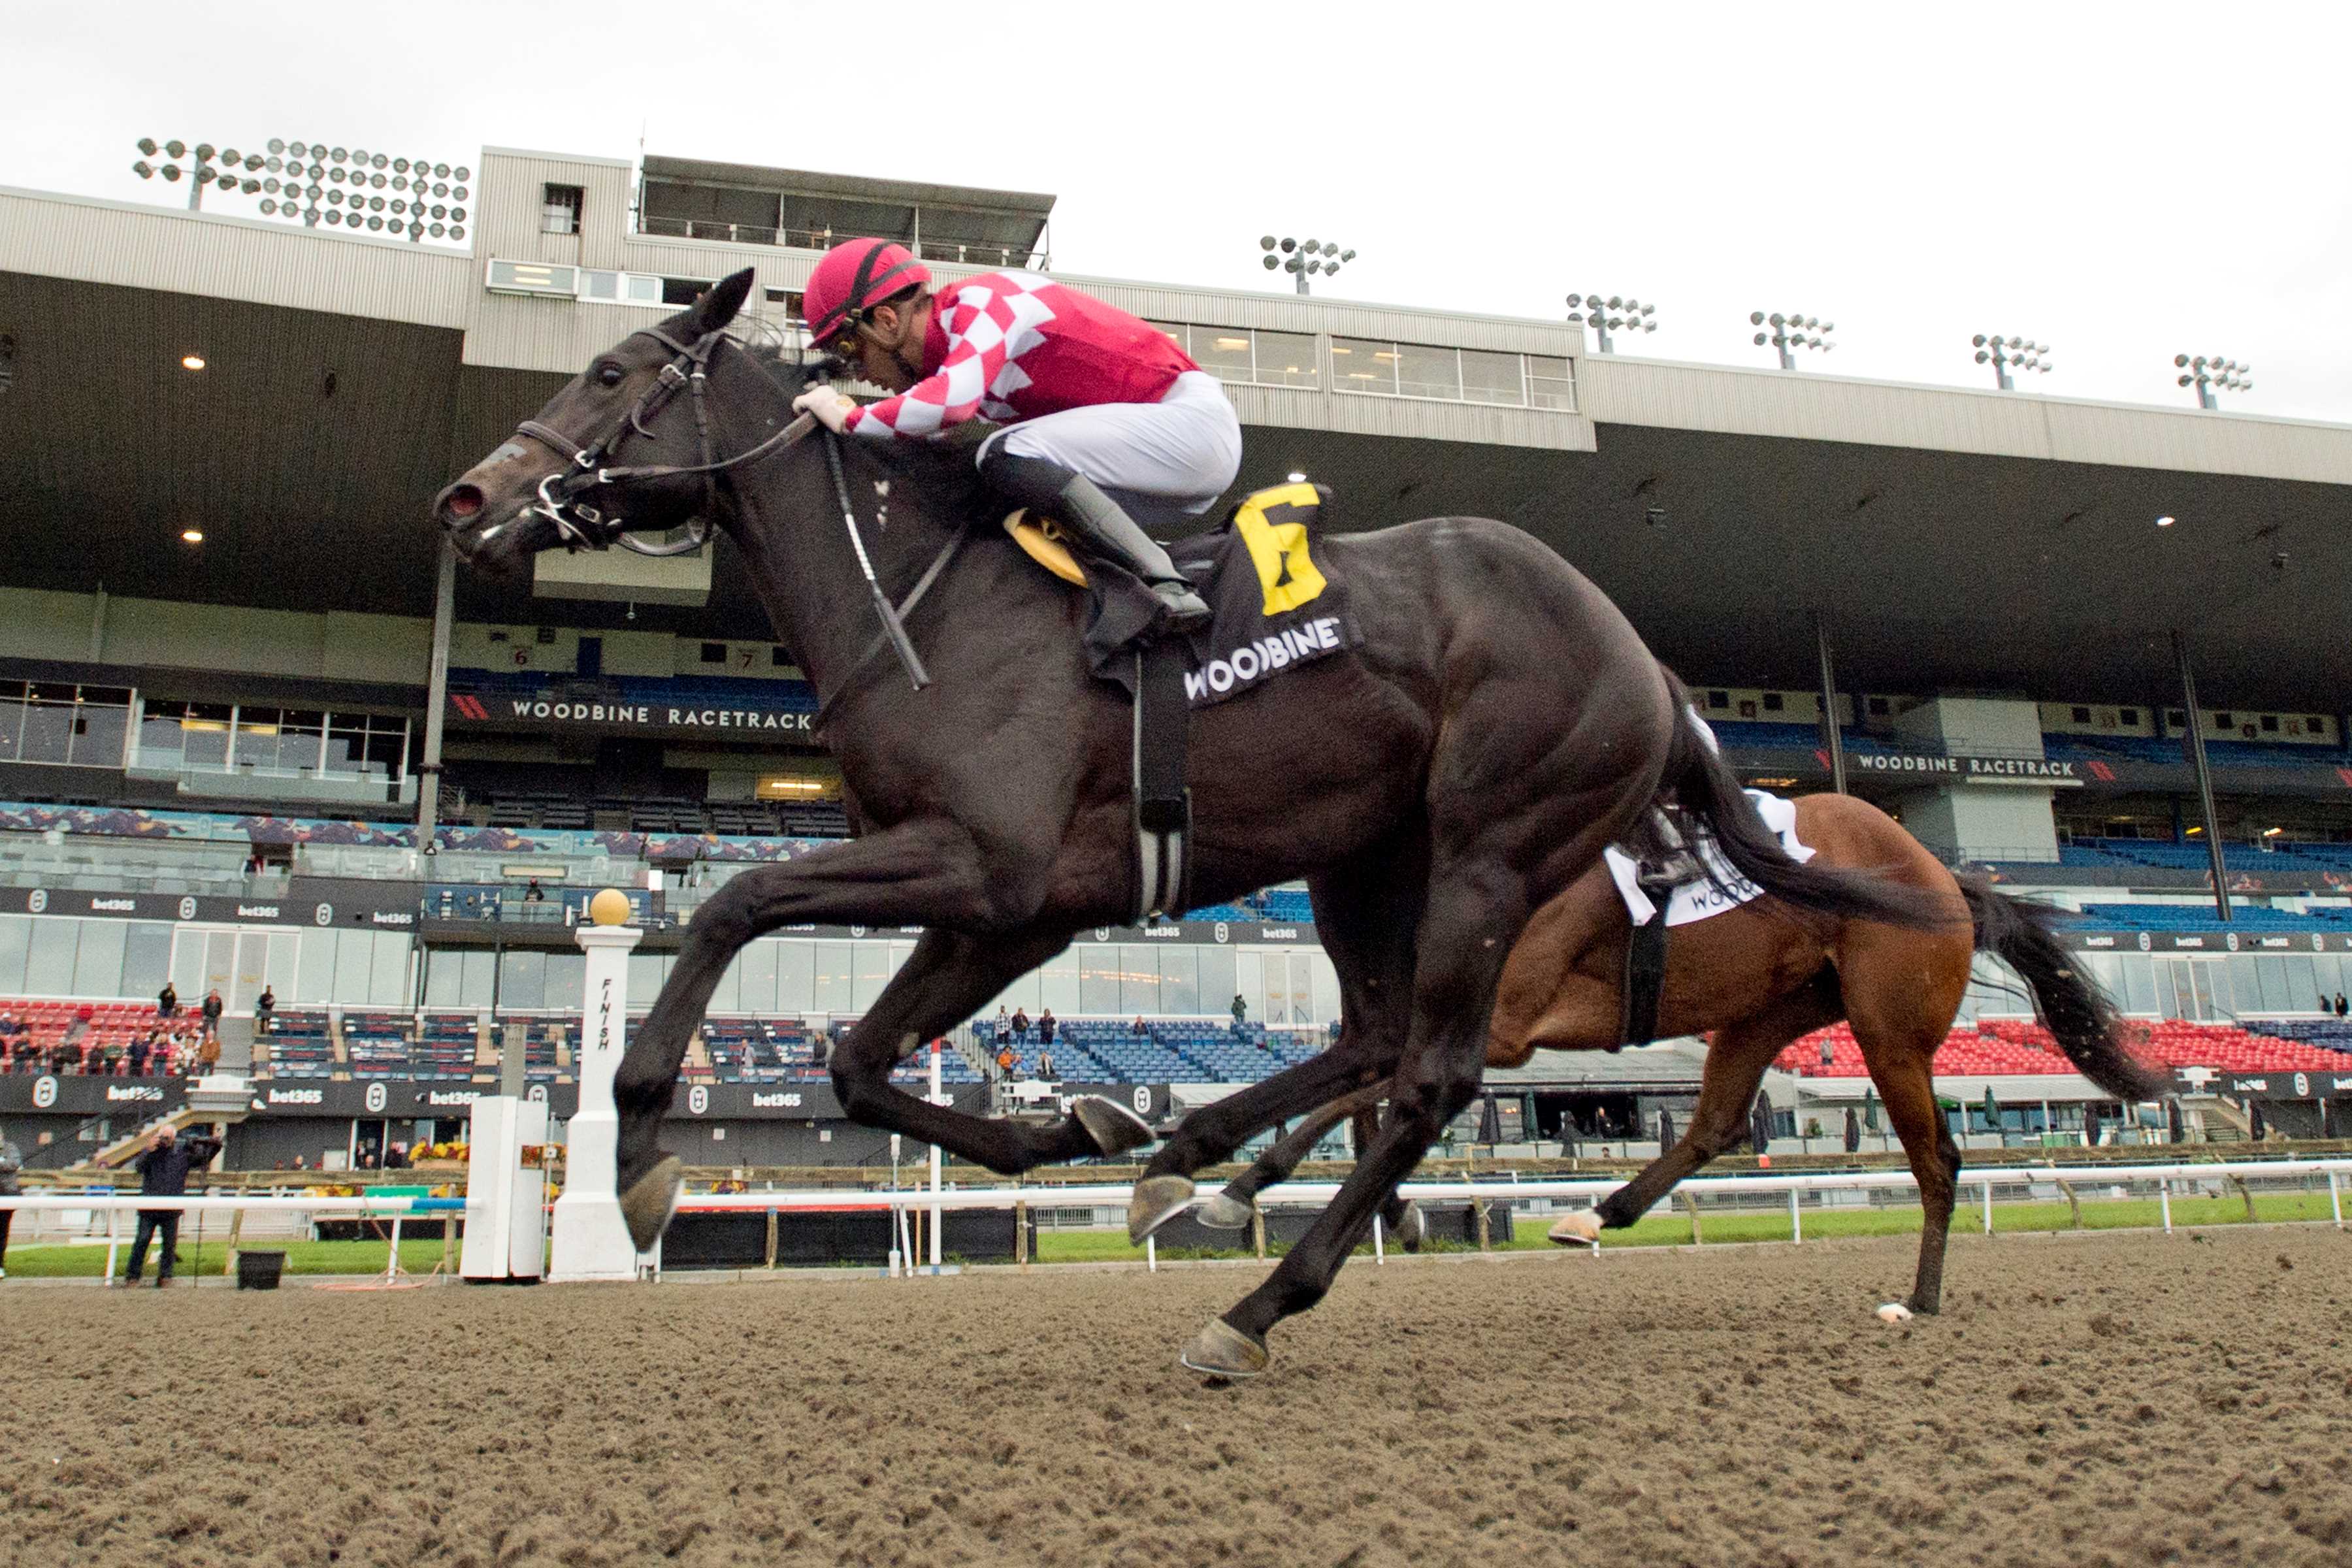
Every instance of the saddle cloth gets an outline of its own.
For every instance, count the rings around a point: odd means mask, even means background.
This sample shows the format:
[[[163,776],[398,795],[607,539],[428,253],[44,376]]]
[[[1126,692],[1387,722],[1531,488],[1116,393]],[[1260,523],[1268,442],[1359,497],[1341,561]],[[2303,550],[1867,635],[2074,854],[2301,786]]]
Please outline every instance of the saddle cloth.
[[[1702,872],[1676,881],[1665,897],[1665,925],[1671,927],[1695,922],[1727,911],[1761,896],[1761,890],[1739,874],[1726,861],[1712,837],[1701,833],[1675,859],[1688,866],[1692,855],[1703,857],[1724,886],[1718,887]],[[1623,849],[1612,845],[1603,855],[1633,925],[1645,925],[1657,910],[1657,903],[1641,884],[1639,862]],[[1786,853],[1800,862],[1811,860],[1815,851],[1799,842],[1796,830],[1796,806],[1792,801],[1752,788],[1745,792],[1769,828],[1778,836]]]
[[[1171,544],[1171,560],[1201,591],[1213,611],[1210,626],[1188,638],[1185,691],[1189,707],[1200,709],[1247,693],[1297,667],[1360,644],[1360,632],[1347,609],[1345,585],[1316,559],[1310,535],[1331,497],[1325,486],[1294,482],[1256,491],[1237,505],[1220,529]],[[1093,673],[1134,693],[1133,647],[1158,614],[1158,600],[1143,585],[1098,562],[1076,563],[1061,542],[1057,526],[1016,513],[1005,520],[1006,530],[1046,571],[1084,586],[1090,599],[1085,639]]]

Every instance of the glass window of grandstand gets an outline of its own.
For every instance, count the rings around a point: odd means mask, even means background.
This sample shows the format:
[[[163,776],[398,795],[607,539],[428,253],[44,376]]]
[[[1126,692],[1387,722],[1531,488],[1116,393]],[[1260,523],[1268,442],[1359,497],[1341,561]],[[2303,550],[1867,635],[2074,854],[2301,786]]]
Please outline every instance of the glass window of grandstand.
[[[132,695],[130,689],[64,683],[0,681],[0,761],[121,768]]]
[[[143,771],[223,772],[290,777],[311,776],[366,777],[388,781],[404,776],[408,723],[405,719],[257,706],[149,700],[142,707],[134,766]]]
[[[582,186],[550,183],[543,185],[542,232],[551,235],[574,235],[580,231],[584,192]]]
[[[1320,384],[1318,342],[1313,334],[1182,323],[1153,322],[1202,369],[1231,384],[1315,388]]]
[[[1393,395],[1397,392],[1397,351],[1392,343],[1334,337],[1331,346],[1334,386],[1339,391]]]
[[[1527,355],[1525,360],[1528,405],[1535,407],[1573,409],[1575,403],[1571,363],[1566,357]]]

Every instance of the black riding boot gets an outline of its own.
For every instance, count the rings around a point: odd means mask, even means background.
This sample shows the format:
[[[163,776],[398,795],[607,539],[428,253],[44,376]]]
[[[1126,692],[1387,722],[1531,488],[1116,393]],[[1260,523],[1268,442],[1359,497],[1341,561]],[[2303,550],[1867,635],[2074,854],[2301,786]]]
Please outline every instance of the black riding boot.
[[[1207,625],[1212,611],[1161,547],[1091,479],[1049,459],[1008,453],[1001,443],[988,449],[979,465],[982,479],[998,493],[1014,503],[1049,515],[1063,525],[1078,549],[1123,569],[1147,584],[1166,607],[1167,625],[1172,631],[1186,632]]]

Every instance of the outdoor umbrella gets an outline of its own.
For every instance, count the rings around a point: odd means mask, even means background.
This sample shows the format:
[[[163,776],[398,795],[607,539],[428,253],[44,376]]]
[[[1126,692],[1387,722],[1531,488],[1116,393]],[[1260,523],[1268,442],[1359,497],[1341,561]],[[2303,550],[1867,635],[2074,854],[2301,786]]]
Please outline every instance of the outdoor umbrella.
[[[1501,1121],[1496,1098],[1490,1093],[1484,1097],[1478,1132],[1478,1141],[1491,1146],[1501,1142]]]
[[[2261,1142],[2265,1138],[2267,1130],[2265,1118],[2259,1103],[2249,1100],[2250,1124],[2250,1136],[2252,1141]]]
[[[2084,1108],[2084,1142],[2087,1146],[2096,1146],[2099,1140],[2099,1127],[2100,1118],[2098,1107],[2094,1104],[2086,1104]]]
[[[1873,1087],[1866,1085],[1862,1112],[1864,1129],[1874,1134],[1879,1132],[1879,1105]]]
[[[1858,1152],[1861,1143],[1862,1132],[1860,1119],[1855,1110],[1850,1107],[1845,1110],[1843,1146],[1846,1152],[1851,1153]]]
[[[1658,1138],[1662,1151],[1672,1148],[1675,1142],[1675,1124],[1670,1112],[1663,1110],[1658,1114]]]
[[[1998,1134],[2001,1130],[2000,1106],[1992,1089],[1989,1084],[1985,1091],[1983,1112],[1990,1131]]]
[[[2185,1121],[2179,1101],[2175,1098],[2167,1101],[2167,1122],[2169,1141],[2174,1143],[2186,1142]]]
[[[1759,1091],[1751,1111],[1750,1123],[1751,1144],[1759,1155],[1768,1152],[1774,1123],[1770,1104],[1768,1097]]]

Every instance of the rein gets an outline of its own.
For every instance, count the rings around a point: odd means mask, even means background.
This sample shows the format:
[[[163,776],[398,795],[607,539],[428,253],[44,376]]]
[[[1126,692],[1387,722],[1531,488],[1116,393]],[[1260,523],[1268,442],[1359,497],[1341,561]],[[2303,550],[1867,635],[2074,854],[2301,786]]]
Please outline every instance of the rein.
[[[543,445],[573,465],[569,472],[550,473],[538,486],[538,504],[526,510],[555,525],[568,552],[618,545],[642,555],[668,558],[699,550],[709,541],[709,518],[719,503],[717,476],[795,445],[819,426],[813,416],[804,414],[751,448],[724,459],[717,456],[705,400],[709,361],[728,337],[720,329],[704,333],[691,344],[681,343],[656,328],[642,328],[630,336],[647,336],[672,351],[673,356],[646,390],[602,437],[583,444],[532,418],[520,422],[516,433]],[[688,538],[658,546],[633,539],[624,518],[584,504],[579,498],[591,489],[698,475],[704,486],[704,508],[688,525]],[[917,692],[931,681],[901,622],[952,555],[962,535],[958,529],[902,608],[895,607],[880,587],[859,526],[840,456],[839,437],[827,430],[824,447],[828,468],[849,541],[882,629],[880,640],[893,648]],[[645,421],[661,411],[682,385],[689,391],[702,460],[699,464],[604,467],[630,433],[650,439]],[[870,647],[856,668],[861,669],[875,650]]]

